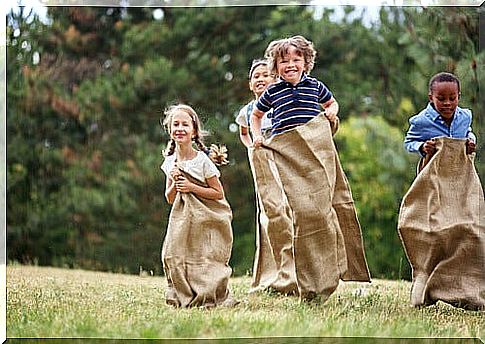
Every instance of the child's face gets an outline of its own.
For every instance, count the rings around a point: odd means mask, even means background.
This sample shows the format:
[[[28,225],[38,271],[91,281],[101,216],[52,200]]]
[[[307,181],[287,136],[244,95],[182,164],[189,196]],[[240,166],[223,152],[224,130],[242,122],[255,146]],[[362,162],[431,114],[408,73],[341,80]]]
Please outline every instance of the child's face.
[[[270,72],[266,65],[261,65],[256,67],[253,72],[250,79],[249,86],[250,89],[258,99],[270,83],[274,82],[274,80],[270,73]]]
[[[288,53],[282,57],[278,57],[276,61],[278,74],[280,76],[285,80],[295,85],[301,80],[301,77],[305,69],[305,63],[303,55],[293,46],[289,46]]]
[[[173,140],[178,144],[191,144],[193,137],[195,133],[194,127],[192,119],[189,114],[183,111],[178,111],[173,114],[170,127],[170,135]]]
[[[451,120],[458,105],[459,99],[459,94],[458,85],[454,82],[437,82],[432,85],[432,90],[428,97],[430,101],[434,106],[438,113],[446,120]]]

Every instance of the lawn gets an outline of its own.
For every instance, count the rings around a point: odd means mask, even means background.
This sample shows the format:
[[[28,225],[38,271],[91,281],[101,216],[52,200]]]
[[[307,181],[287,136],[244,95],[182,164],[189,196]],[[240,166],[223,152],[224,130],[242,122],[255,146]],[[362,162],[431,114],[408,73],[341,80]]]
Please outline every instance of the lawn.
[[[326,303],[302,303],[295,297],[288,297],[267,292],[251,295],[247,293],[250,283],[250,277],[231,278],[231,292],[242,302],[237,307],[208,309],[174,309],[164,303],[165,278],[158,276],[142,276],[31,266],[7,265],[7,338],[70,337],[125,338],[224,338],[303,337],[342,337],[370,338],[476,338],[485,339],[485,314],[455,308],[440,302],[433,306],[422,309],[412,308],[408,303],[410,283],[406,281],[374,280],[370,283],[342,283]]]

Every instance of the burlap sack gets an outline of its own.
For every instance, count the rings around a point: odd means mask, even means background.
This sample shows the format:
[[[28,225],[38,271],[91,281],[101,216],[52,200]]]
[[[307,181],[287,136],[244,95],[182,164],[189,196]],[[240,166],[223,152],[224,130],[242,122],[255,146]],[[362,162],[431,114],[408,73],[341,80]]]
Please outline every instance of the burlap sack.
[[[485,207],[483,190],[473,162],[474,156],[467,155],[465,149],[465,140],[446,138],[435,139],[437,152],[422,169],[405,195],[401,205],[398,224],[398,230],[407,256],[412,268],[413,282],[411,293],[411,304],[415,306],[429,305],[441,300],[450,304],[467,309],[485,308]]]
[[[371,281],[364,255],[361,232],[349,186],[341,167],[333,141],[330,125],[325,116],[320,115],[306,124],[272,138],[264,143],[262,147],[250,150],[250,158],[261,202],[270,222],[279,222],[272,227],[274,233],[268,232],[269,245],[274,258],[282,252],[287,252],[286,257],[292,258],[291,263],[287,263],[284,270],[290,278],[294,276],[300,296],[306,299],[318,294],[325,300],[337,288],[339,280]]]
[[[209,307],[219,305],[228,299],[229,295],[228,284],[232,271],[228,264],[231,254],[233,237],[231,224],[232,214],[230,207],[226,200],[211,200],[200,198],[191,193],[178,193],[172,206],[167,230],[162,249],[162,260],[165,274],[168,281],[166,296],[167,303],[180,307],[203,306]],[[185,177],[200,185],[205,185],[188,174],[184,173]]]
[[[296,281],[295,268],[292,245],[293,227],[290,211],[280,180],[264,174],[271,169],[268,159],[259,159],[261,155],[253,156],[253,150],[249,150],[250,163],[255,185],[257,204],[256,249],[253,271],[253,278],[250,292],[261,290],[268,288],[287,294],[294,294],[298,292]],[[260,173],[255,172],[254,162],[256,158]]]

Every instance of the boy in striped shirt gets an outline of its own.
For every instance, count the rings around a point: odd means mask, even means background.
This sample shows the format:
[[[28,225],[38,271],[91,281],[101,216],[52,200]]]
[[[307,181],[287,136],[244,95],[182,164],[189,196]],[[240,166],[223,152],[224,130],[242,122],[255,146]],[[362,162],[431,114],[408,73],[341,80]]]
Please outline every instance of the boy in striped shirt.
[[[259,147],[263,141],[261,133],[261,119],[265,113],[272,109],[272,135],[276,135],[306,123],[321,112],[322,107],[325,111],[325,115],[330,122],[333,134],[336,130],[338,125],[338,119],[337,115],[339,108],[338,104],[331,92],[322,82],[307,75],[313,69],[316,52],[311,42],[301,36],[293,36],[293,37],[274,41],[270,43],[265,53],[271,72],[278,76],[279,80],[268,88],[257,101],[251,117],[251,129],[253,133],[255,147]]]

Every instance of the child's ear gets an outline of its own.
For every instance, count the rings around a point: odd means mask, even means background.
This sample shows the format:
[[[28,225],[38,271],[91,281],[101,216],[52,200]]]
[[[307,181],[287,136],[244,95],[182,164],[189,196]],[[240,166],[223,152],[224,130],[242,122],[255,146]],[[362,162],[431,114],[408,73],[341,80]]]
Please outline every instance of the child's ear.
[[[432,102],[432,93],[429,93],[428,96],[429,101]]]
[[[249,87],[250,91],[253,91],[252,85],[250,80],[249,82]]]

